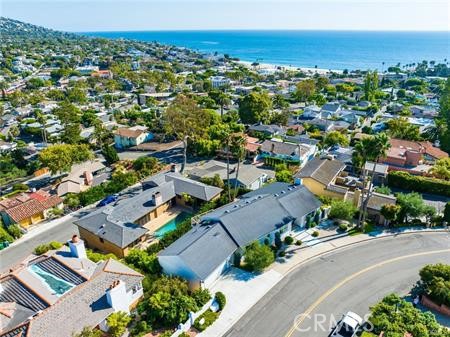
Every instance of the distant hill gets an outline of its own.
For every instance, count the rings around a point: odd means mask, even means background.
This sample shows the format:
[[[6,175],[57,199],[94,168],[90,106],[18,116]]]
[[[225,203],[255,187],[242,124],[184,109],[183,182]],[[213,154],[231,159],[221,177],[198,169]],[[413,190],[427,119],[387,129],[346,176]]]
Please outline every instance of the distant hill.
[[[68,33],[54,30],[35,25],[4,17],[0,17],[0,35],[4,40],[11,39],[25,39],[29,38],[38,39],[44,38],[43,39],[59,38],[80,39],[80,36],[72,33]]]

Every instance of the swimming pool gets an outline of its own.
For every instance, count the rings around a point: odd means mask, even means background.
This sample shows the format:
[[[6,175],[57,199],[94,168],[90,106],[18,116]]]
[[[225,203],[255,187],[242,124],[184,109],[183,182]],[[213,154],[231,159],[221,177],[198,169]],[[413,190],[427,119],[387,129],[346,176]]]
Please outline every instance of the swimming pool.
[[[61,296],[70,290],[75,287],[75,285],[66,281],[47,272],[37,265],[35,264],[29,267],[29,271],[42,281],[52,293],[59,297]]]
[[[182,223],[185,219],[189,217],[188,213],[183,212],[179,214],[174,218],[155,231],[155,235],[158,239],[162,237],[169,232],[174,230],[176,229],[178,224]]]

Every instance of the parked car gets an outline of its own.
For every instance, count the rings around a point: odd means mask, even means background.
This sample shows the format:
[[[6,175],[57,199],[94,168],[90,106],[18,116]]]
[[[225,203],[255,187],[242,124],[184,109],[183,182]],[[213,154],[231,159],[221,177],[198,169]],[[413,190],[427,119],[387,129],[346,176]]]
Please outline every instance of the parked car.
[[[97,207],[100,207],[105,206],[118,200],[118,196],[116,195],[110,195],[106,197],[97,204]]]
[[[343,317],[337,324],[333,331],[329,336],[332,337],[354,337],[357,333],[361,326],[363,322],[362,318],[354,312],[348,311]]]

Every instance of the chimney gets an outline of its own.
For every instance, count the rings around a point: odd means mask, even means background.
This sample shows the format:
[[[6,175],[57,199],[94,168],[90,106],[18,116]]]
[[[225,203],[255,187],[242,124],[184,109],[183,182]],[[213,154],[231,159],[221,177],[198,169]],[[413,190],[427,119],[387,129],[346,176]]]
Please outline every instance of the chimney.
[[[93,176],[91,172],[89,171],[85,171],[84,174],[85,185],[90,186],[91,186],[91,185],[93,181]]]
[[[162,196],[161,192],[157,191],[159,192],[155,192],[152,196],[152,201],[155,206],[160,206],[162,203]]]
[[[171,164],[170,167],[170,171],[175,173],[176,171],[177,173],[177,169],[176,164]]]
[[[271,153],[274,153],[275,149],[275,143],[272,143],[271,146]]]
[[[128,295],[127,295],[125,282],[121,280],[115,280],[106,291],[107,301],[109,305],[113,308],[114,312],[121,311],[125,311],[123,312],[129,313]]]
[[[79,238],[77,234],[73,235],[71,240],[68,241],[69,246],[70,250],[72,256],[78,258],[87,258],[84,242],[84,241]]]

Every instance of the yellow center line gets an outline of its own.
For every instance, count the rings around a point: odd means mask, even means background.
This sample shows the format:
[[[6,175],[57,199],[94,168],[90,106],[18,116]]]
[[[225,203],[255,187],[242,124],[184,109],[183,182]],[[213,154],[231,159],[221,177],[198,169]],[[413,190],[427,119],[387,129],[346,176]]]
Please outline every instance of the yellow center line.
[[[318,299],[302,314],[301,314],[299,319],[297,320],[286,334],[285,337],[291,337],[293,334],[300,326],[307,317],[328,297],[332,294],[338,289],[347,283],[361,275],[370,271],[388,264],[409,258],[429,255],[450,252],[450,249],[445,249],[441,250],[418,253],[402,256],[387,260],[381,262],[361,270],[351,275],[344,279],[326,292]]]

